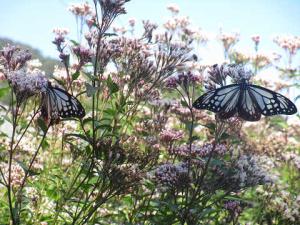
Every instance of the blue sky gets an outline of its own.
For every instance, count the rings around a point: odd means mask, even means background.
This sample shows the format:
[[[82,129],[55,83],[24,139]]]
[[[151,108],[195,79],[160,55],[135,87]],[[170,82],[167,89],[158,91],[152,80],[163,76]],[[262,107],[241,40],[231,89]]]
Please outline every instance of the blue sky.
[[[300,35],[300,0],[190,0],[132,0],[127,5],[127,15],[119,17],[115,23],[126,26],[128,19],[133,17],[139,21],[143,19],[149,19],[160,24],[170,17],[170,13],[166,10],[166,6],[171,3],[177,4],[180,9],[180,15],[189,16],[194,25],[201,27],[208,32],[217,33],[221,24],[224,31],[239,31],[241,35],[241,40],[238,46],[242,49],[252,47],[252,43],[250,37],[254,34],[259,34],[262,38],[261,47],[267,50],[276,50],[276,46],[272,41],[272,36],[278,34],[287,34]],[[75,19],[66,8],[72,3],[82,1],[54,0],[14,0],[12,1],[0,0],[0,37],[6,37],[29,44],[41,50],[44,55],[56,57],[55,47],[51,42],[53,38],[52,29],[55,27],[68,27],[73,35],[76,36],[76,24]]]

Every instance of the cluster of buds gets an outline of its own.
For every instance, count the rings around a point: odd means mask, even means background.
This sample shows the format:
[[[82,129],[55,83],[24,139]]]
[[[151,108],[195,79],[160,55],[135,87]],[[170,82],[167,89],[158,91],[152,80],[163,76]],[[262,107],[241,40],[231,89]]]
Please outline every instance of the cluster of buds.
[[[258,157],[254,156],[253,156],[241,155],[236,162],[236,170],[235,174],[233,178],[239,186],[240,187],[249,187],[254,186],[260,184],[264,184],[272,182],[272,180],[270,176],[260,163]]]
[[[285,35],[287,36],[277,36],[274,38],[274,42],[279,46],[285,50],[287,50],[291,55],[295,55],[300,48],[300,37],[298,36],[289,36]]]
[[[254,74],[250,71],[245,69],[244,66],[235,64],[224,64],[220,66],[216,64],[211,67],[210,67],[206,70],[207,76],[205,82],[205,86],[206,88],[211,90],[216,89],[217,86],[222,86],[226,85],[226,80],[227,76],[232,78],[234,82],[238,83],[243,80],[250,80],[250,79],[253,75]]]
[[[130,26],[130,27],[134,27],[136,23],[136,19],[132,18],[128,20],[128,22]]]
[[[251,38],[255,45],[255,49],[256,53],[258,50],[258,46],[260,42],[260,36],[258,35],[253,35]]]
[[[63,28],[55,28],[53,31],[53,32],[56,36],[55,37],[53,42],[52,40],[53,45],[54,43],[59,53],[59,58],[61,59],[65,66],[68,66],[69,64],[69,54],[64,51],[64,50],[67,45],[65,43],[65,36],[70,32],[67,29]]]
[[[49,81],[48,80],[42,72],[38,71],[36,71],[28,72],[23,69],[20,69],[20,70],[9,72],[7,78],[10,82],[16,95],[18,103],[19,102],[21,102],[31,96],[45,91],[45,89],[47,86]]]
[[[218,36],[217,38],[221,41],[225,50],[227,51],[234,45],[239,41],[239,33],[225,33],[221,32]]]
[[[271,65],[273,60],[273,56],[268,55],[270,54],[261,53],[257,53],[253,58],[253,60],[252,58],[254,64],[256,68],[261,69]]]
[[[171,13],[175,15],[176,14],[178,14],[180,10],[178,6],[179,5],[173,4],[169,4],[167,7],[167,8]]]
[[[119,34],[120,36],[124,36],[124,35],[127,31],[128,30],[124,27],[123,26],[121,27],[114,26],[113,28],[113,32]]]
[[[151,42],[153,35],[154,30],[156,30],[158,26],[157,24],[152,23],[148,20],[143,20],[142,22],[143,24],[144,32],[142,36],[148,40],[148,42]]]
[[[258,45],[260,42],[260,36],[258,35],[254,35],[251,37],[252,41],[256,44],[254,45]]]
[[[0,52],[0,62],[3,66],[4,64],[4,69],[7,71],[12,71],[17,70],[25,66],[26,63],[30,60],[31,60],[32,56],[27,50],[21,50],[21,49],[14,46],[8,45],[4,47],[3,48]]]
[[[27,62],[31,59],[31,55],[28,51],[24,51],[14,46],[7,45],[1,52],[0,60],[4,67],[3,73],[5,77],[11,85],[15,93],[17,98],[17,102],[19,103],[31,96],[40,93],[44,91],[48,84],[48,80],[45,76],[40,70],[34,69],[30,69],[26,68]]]
[[[192,58],[190,54],[191,50],[191,46],[189,41],[188,43],[181,41],[177,41],[173,40],[173,36],[166,32],[162,34],[156,34],[155,37],[155,43],[156,41],[158,47],[158,51],[155,52],[156,63],[163,71],[166,77],[170,76],[170,74],[173,74],[175,70],[178,70],[185,67],[186,63],[191,61],[195,59]]]
[[[101,7],[102,15],[104,15],[111,18],[114,18],[121,14],[125,14],[126,12],[124,6],[125,3],[129,1],[130,0],[98,0],[100,4]]]
[[[173,143],[173,142],[182,138],[184,134],[182,131],[179,131],[167,129],[168,130],[164,130],[158,135],[160,136],[160,140],[164,143],[171,144],[169,143]]]
[[[91,6],[87,3],[89,2],[85,2],[85,3],[72,4],[69,8],[69,12],[70,11],[76,16],[84,17],[90,15],[92,12]]]
[[[65,28],[54,28],[53,31],[54,34],[56,35],[54,41],[51,43],[54,43],[56,46],[61,48],[62,45],[65,41],[65,36],[69,34],[69,30]]]
[[[251,55],[240,51],[236,51],[236,50],[232,52],[231,52],[229,56],[231,60],[232,58],[234,62],[238,64],[245,64],[250,61],[251,57]]]
[[[169,77],[166,81],[166,87],[174,89],[175,88],[177,88],[177,86],[180,86],[184,88],[185,89],[189,89],[187,88],[191,85],[194,85],[198,83],[202,82],[202,77],[199,75],[201,74],[193,73],[190,71],[188,72],[182,72],[174,76]]]
[[[209,36],[209,33],[199,28],[194,30],[193,30],[192,34],[192,38],[196,40],[197,43],[206,44],[208,42],[210,34]]]
[[[231,215],[237,216],[242,212],[242,208],[239,201],[228,201],[224,203],[224,208],[229,211]]]
[[[180,29],[185,30],[183,29],[188,29],[188,27],[190,23],[189,19],[187,18],[189,17],[176,17],[174,18],[173,18],[167,21],[164,25],[165,28],[170,31],[175,31],[176,29]]]
[[[188,172],[188,165],[185,163],[174,164],[168,163],[160,166],[155,170],[155,178],[156,182],[163,186],[179,188],[182,188],[188,186],[190,182],[190,180]]]
[[[212,144],[206,144],[202,146],[201,146],[194,144],[193,144],[190,149],[190,146],[185,144],[180,146],[170,149],[170,154],[171,154],[183,157],[202,157],[200,158],[206,157],[212,154],[220,156],[223,156],[227,151],[227,146],[222,144],[216,144],[215,146]]]
[[[78,60],[78,64],[76,65],[75,66],[76,71],[79,71],[82,67],[83,66],[87,63],[91,61],[92,57],[95,54],[88,48],[86,48],[80,45],[76,45],[78,46],[74,46],[72,49],[75,55],[76,55]]]

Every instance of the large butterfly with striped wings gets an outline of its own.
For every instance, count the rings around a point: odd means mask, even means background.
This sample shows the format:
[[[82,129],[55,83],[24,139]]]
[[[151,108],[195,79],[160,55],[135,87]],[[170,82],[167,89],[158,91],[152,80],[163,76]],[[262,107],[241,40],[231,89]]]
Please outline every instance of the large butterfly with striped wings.
[[[42,104],[41,111],[42,115],[46,120],[55,121],[59,120],[59,118],[63,118],[74,117],[81,118],[85,116],[85,110],[82,105],[77,98],[70,94],[66,91],[61,88],[52,86],[50,82],[49,82],[46,88],[45,87],[46,91],[42,92]]]
[[[205,109],[213,112],[218,114],[219,118],[223,119],[227,119],[231,117],[236,115],[241,118],[247,121],[257,121],[261,118],[261,114],[265,116],[270,116],[280,114],[291,115],[297,112],[297,109],[294,103],[284,96],[280,94],[263,87],[251,84],[246,80],[246,79],[242,79],[240,83],[224,86],[207,92],[201,96],[193,103],[193,107],[197,109]]]

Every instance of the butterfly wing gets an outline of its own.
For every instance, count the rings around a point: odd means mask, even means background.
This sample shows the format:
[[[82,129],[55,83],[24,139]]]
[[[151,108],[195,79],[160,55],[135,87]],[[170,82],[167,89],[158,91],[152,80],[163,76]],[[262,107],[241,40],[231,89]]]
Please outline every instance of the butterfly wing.
[[[258,121],[261,117],[261,111],[257,104],[257,102],[253,95],[252,96],[249,90],[249,87],[248,87],[244,89],[241,89],[240,100],[239,98],[238,109],[238,116],[247,121]]]
[[[197,109],[205,109],[213,112],[218,113],[219,117],[223,119],[225,119],[229,118],[234,115],[237,111],[237,105],[239,101],[240,90],[240,86],[237,84],[231,84],[233,85],[224,86],[220,88],[210,91],[206,93],[201,96],[193,103],[193,107]]]
[[[43,97],[42,113],[46,118],[57,119],[60,117],[64,118],[71,117],[76,117],[81,118],[85,116],[85,111],[83,107],[79,101],[73,96],[64,90],[60,88],[49,85],[46,92]]]
[[[255,100],[256,104],[260,111],[260,113],[266,116],[270,116],[280,114],[291,115],[297,112],[297,109],[294,103],[284,96],[280,94],[265,88],[255,85],[249,85],[249,92],[253,97]]]

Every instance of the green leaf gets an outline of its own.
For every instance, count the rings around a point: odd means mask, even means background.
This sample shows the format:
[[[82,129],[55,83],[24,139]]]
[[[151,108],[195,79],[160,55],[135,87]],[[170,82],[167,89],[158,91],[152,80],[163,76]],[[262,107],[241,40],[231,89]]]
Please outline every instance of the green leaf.
[[[49,147],[50,146],[47,140],[45,138],[42,143],[42,148],[44,149]]]
[[[80,44],[78,42],[74,40],[70,40],[70,41],[73,45],[78,46]]]
[[[113,81],[111,77],[109,76],[107,80],[107,85],[109,89],[111,95],[112,94],[118,92],[119,88],[117,84],[114,82]]]
[[[181,101],[181,105],[184,107],[188,107],[188,105],[186,101],[182,100]]]
[[[28,172],[29,177],[30,176],[39,175],[40,173],[35,172],[32,170],[28,170],[27,164],[26,166],[23,162],[16,160],[16,161],[22,169],[26,172]]]
[[[7,95],[10,89],[10,87],[8,86],[4,87],[1,87],[0,90],[0,98],[1,98]]]
[[[37,120],[38,125],[44,133],[46,133],[48,129],[48,128],[44,120],[40,118]]]
[[[96,131],[97,130],[99,129],[111,131],[112,130],[112,126],[108,124],[103,124],[96,127]]]
[[[69,134],[65,134],[64,137],[66,139],[69,137],[74,137],[79,138],[88,142],[89,142],[89,140],[85,135],[79,134],[71,133]]]
[[[80,73],[78,70],[77,72],[73,73],[72,76],[72,80],[75,80],[79,77]]]
[[[58,192],[56,187],[49,187],[51,188],[46,191],[48,197],[54,200],[58,200],[60,197],[59,192]]]
[[[117,34],[115,33],[105,33],[102,35],[110,37],[113,36],[117,36]]]

